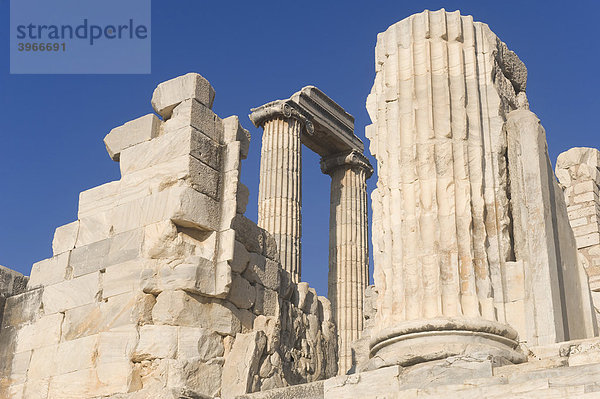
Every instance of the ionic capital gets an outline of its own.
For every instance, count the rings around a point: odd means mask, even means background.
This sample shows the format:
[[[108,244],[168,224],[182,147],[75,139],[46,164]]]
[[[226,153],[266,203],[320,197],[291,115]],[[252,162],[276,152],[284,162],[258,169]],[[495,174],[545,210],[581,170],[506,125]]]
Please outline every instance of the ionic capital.
[[[369,161],[363,154],[356,150],[351,150],[351,151],[340,153],[321,158],[321,169],[324,174],[330,174],[339,167],[356,168],[361,168],[365,170],[367,179],[372,175],[374,170]]]
[[[292,118],[298,120],[303,126],[307,134],[312,135],[314,132],[314,126],[309,115],[308,115],[300,109],[291,100],[276,100],[255,108],[251,109],[251,113],[249,117],[255,126],[258,127],[263,126],[265,122],[278,118]]]

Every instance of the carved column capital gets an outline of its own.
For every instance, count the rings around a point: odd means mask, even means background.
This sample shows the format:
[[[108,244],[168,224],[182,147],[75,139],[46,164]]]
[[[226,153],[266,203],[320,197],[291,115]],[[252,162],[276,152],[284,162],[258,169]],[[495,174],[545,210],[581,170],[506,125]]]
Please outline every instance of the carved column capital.
[[[353,167],[362,168],[365,170],[367,179],[372,176],[374,170],[366,156],[356,150],[351,150],[351,151],[340,153],[321,158],[321,169],[324,174],[330,174],[339,167]]]
[[[311,136],[314,132],[314,126],[310,116],[297,107],[291,100],[276,100],[255,108],[251,109],[250,119],[256,127],[260,127],[264,125],[264,123],[276,118],[292,118],[298,120],[302,125],[305,132]]]

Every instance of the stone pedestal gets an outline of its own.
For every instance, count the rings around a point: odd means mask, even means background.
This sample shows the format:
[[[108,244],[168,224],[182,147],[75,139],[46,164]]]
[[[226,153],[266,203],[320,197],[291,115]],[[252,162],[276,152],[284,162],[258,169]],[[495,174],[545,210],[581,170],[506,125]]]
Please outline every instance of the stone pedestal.
[[[322,172],[331,176],[330,227],[329,271],[328,292],[338,331],[338,343],[339,353],[338,370],[343,375],[352,365],[352,342],[359,339],[363,326],[363,296],[368,283],[368,221],[366,180],[372,175],[373,170],[367,158],[356,150],[322,158],[321,164]]]

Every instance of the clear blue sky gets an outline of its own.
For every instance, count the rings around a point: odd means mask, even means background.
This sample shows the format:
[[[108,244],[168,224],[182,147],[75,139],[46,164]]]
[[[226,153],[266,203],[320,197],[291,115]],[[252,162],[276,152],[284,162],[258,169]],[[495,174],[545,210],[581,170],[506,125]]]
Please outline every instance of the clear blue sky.
[[[78,192],[119,178],[118,165],[107,156],[102,139],[112,128],[152,111],[150,101],[153,89],[159,82],[193,71],[206,77],[216,89],[215,112],[222,117],[236,114],[252,135],[250,156],[243,164],[242,181],[250,188],[251,196],[247,216],[256,221],[256,211],[261,132],[253,127],[247,117],[250,108],[278,98],[286,98],[304,85],[316,85],[356,117],[356,134],[364,140],[364,127],[369,121],[364,105],[374,77],[374,47],[377,34],[399,20],[424,9],[456,9],[486,23],[525,63],[529,69],[528,96],[532,110],[540,117],[547,132],[552,163],[559,153],[573,146],[597,146],[600,78],[600,53],[597,42],[600,2],[516,1],[357,1],[239,2],[190,0],[152,1],[152,75],[9,75],[8,43],[9,1],[0,0],[2,18],[0,37],[4,50],[1,54],[0,79],[1,154],[0,159],[0,264],[28,274],[33,263],[50,256],[54,228],[77,219]],[[322,295],[326,295],[328,259],[329,177],[320,173],[317,157],[305,149],[303,177],[303,277]],[[374,189],[375,175],[369,182],[369,190]]]

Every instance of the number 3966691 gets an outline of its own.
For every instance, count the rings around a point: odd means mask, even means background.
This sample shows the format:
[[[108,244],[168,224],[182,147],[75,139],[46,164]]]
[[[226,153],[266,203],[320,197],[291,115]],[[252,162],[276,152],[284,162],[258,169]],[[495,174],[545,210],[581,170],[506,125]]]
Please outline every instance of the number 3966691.
[[[66,51],[66,43],[32,43],[28,42],[24,43],[22,42],[17,44],[18,51],[23,51],[27,52],[31,51],[38,52],[46,52],[44,51],[51,52]]]

